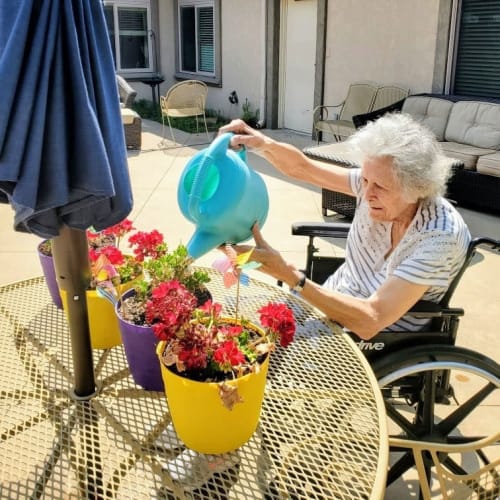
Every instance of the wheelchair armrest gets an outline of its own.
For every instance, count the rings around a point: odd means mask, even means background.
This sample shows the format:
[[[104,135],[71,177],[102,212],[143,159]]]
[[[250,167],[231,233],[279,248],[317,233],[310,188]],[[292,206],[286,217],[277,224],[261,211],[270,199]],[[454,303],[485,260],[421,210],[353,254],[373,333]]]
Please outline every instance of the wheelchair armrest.
[[[350,223],[330,222],[332,223],[324,222],[297,222],[292,224],[292,230],[291,228],[292,235],[297,235],[313,237],[346,238],[351,225]]]
[[[416,303],[408,312],[407,314],[417,318],[433,318],[449,316],[463,316],[465,311],[461,308],[455,308],[445,307],[438,303],[433,302],[424,300],[421,300]]]

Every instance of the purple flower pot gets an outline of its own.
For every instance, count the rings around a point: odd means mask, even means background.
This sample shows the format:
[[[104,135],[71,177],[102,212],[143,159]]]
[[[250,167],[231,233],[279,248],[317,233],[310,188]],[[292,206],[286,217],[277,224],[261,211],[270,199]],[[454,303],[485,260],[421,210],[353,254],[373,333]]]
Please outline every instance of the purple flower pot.
[[[156,348],[158,341],[151,327],[136,325],[122,319],[119,312],[120,303],[118,303],[116,309],[122,340],[130,371],[135,382],[146,390],[155,391],[163,391],[164,387],[161,372],[160,362],[156,353]],[[131,290],[124,295],[125,298],[135,291]]]
[[[62,309],[62,302],[56,278],[54,263],[52,256],[48,256],[42,253],[38,249],[38,254],[40,263],[42,268],[46,283],[50,293],[53,303],[57,308]]]

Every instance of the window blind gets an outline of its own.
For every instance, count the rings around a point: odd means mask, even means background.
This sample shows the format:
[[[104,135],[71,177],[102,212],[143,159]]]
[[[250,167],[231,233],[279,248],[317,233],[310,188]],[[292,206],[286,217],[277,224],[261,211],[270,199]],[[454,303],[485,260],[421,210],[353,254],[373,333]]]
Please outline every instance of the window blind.
[[[454,94],[461,95],[500,98],[500,0],[462,0],[462,4],[454,83]]]
[[[213,7],[203,7],[198,9],[198,18],[199,38],[198,36],[199,49],[198,53],[199,57],[199,70],[205,72],[214,73],[214,32],[213,11]]]

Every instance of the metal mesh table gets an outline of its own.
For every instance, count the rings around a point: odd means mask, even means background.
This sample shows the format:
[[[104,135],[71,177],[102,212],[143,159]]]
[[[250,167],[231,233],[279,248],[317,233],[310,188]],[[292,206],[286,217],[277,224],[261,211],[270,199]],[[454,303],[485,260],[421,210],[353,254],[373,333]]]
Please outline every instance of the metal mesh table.
[[[259,427],[250,441],[238,450],[239,463],[228,470],[214,475],[203,485],[192,490],[173,480],[164,465],[183,450],[173,446],[165,430],[170,420],[164,393],[144,391],[131,378],[122,346],[107,350],[94,350],[94,364],[99,393],[89,401],[76,401],[70,397],[73,378],[70,340],[64,313],[52,305],[43,277],[28,280],[0,287],[0,350],[3,360],[0,375],[0,498],[89,498],[146,499],[151,498],[226,499],[293,498],[314,499],[337,498],[379,498],[383,496],[388,455],[384,407],[375,379],[366,361],[353,342],[337,326],[326,321],[306,303],[281,289],[255,280],[240,292],[240,313],[255,320],[255,311],[270,300],[285,301],[293,308],[298,324],[297,339],[286,349],[278,348],[272,356]],[[235,291],[225,289],[217,272],[209,269],[212,279],[208,286],[214,297],[230,315],[234,311]]]

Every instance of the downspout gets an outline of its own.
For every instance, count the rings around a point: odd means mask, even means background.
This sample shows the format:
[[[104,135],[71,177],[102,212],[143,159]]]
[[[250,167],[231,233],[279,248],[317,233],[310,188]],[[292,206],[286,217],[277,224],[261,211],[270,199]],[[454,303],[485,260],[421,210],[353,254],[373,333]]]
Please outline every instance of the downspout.
[[[266,90],[267,68],[266,64],[267,60],[267,45],[266,41],[267,21],[267,4],[266,0],[261,0],[261,18],[262,16],[260,39],[261,37],[261,45],[262,49],[261,56],[261,71],[260,94],[259,115],[259,119],[256,125],[258,129],[264,128],[265,124],[266,106]]]

